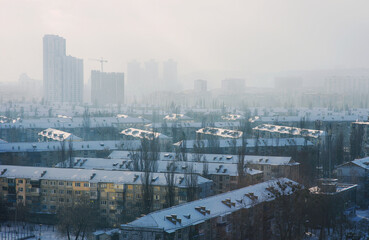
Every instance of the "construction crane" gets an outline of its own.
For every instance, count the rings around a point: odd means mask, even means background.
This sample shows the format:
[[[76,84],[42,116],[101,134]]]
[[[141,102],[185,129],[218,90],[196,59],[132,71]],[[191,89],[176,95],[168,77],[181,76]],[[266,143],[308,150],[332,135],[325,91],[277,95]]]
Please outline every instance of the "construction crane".
[[[104,57],[99,58],[101,59],[89,59],[95,61],[99,61],[101,65],[101,72],[103,72],[103,64],[109,62],[106,60],[102,58]]]

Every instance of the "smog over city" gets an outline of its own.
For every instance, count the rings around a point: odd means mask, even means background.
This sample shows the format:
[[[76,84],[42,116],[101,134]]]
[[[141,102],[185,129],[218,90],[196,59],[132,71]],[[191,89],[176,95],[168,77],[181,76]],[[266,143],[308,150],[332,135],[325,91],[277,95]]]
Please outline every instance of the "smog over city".
[[[136,240],[267,239],[296,240],[369,239],[369,1],[317,0],[244,1],[206,0],[199,1],[141,0],[78,0],[0,0],[0,221],[0,239]]]

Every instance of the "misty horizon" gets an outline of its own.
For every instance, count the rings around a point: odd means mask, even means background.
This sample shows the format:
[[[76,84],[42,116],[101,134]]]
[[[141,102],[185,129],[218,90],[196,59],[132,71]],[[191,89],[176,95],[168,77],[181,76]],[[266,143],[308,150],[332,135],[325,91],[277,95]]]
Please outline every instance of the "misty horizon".
[[[178,76],[185,89],[193,86],[193,80],[200,78],[207,80],[210,88],[220,87],[220,80],[227,78],[245,78],[248,86],[272,86],[274,77],[282,72],[301,70],[365,68],[369,65],[368,53],[369,49],[366,43],[369,37],[365,30],[369,23],[369,16],[365,13],[369,3],[362,1],[351,3],[344,1],[332,1],[318,2],[304,1],[300,2],[290,1],[248,3],[239,1],[231,2],[220,1],[184,2],[175,5],[169,1],[153,2],[148,1],[124,3],[117,1],[100,2],[68,1],[57,2],[27,1],[4,1],[0,10],[0,23],[3,31],[0,61],[3,71],[1,82],[15,82],[23,72],[32,78],[42,80],[42,37],[46,34],[54,34],[64,37],[67,42],[67,55],[72,55],[84,60],[84,84],[90,78],[91,70],[100,70],[100,63],[89,59],[102,57],[109,61],[103,66],[107,72],[127,72],[127,62],[136,60],[142,63],[154,59],[159,63],[173,58],[178,64]]]

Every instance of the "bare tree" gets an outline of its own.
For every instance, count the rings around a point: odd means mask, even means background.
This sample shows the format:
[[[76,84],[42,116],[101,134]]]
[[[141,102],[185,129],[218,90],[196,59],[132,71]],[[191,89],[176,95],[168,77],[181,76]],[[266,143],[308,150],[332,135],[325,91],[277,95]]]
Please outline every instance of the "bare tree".
[[[63,167],[65,167],[66,163],[65,165],[66,155],[65,144],[65,140],[63,139],[64,140],[60,141],[59,157],[59,162],[62,162],[63,163]],[[53,164],[54,163],[50,164],[53,165]]]
[[[200,162],[204,154],[205,150],[204,141],[200,140],[196,140],[196,141],[193,146],[194,150],[195,161]]]
[[[175,202],[175,194],[176,196],[175,189],[175,181],[176,183],[175,174],[175,162],[168,162],[167,167],[167,172],[165,173],[166,183],[167,183],[166,188],[166,199],[167,207],[171,207],[174,206]]]
[[[74,239],[77,240],[81,239],[82,240],[86,238],[87,233],[92,231],[98,224],[98,212],[95,203],[92,203],[87,195],[83,195],[79,197],[72,202],[64,205],[59,208],[57,216],[58,220],[57,228],[60,233],[66,235],[69,240],[74,236]]]
[[[193,201],[197,199],[198,178],[198,176],[194,170],[193,164],[187,164],[185,175],[185,178],[187,186],[187,200],[188,202]]]
[[[69,145],[68,152],[69,164],[69,168],[73,168],[73,138],[72,136],[69,140],[68,145]]]

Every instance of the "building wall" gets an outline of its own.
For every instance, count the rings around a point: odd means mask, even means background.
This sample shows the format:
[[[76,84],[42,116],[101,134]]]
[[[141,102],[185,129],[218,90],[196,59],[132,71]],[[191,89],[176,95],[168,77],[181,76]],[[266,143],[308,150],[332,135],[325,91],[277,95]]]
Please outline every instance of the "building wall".
[[[5,200],[8,207],[14,207],[16,203],[21,204],[27,207],[28,211],[35,213],[47,213],[56,214],[60,206],[73,203],[84,196],[97,204],[101,218],[108,226],[117,226],[121,223],[133,220],[142,214],[142,208],[144,199],[142,199],[142,186],[138,184],[117,184],[105,182],[92,183],[84,181],[76,181],[64,179],[52,180],[35,180],[20,178],[9,178],[0,177],[0,196]],[[154,200],[153,207],[153,211],[159,210],[168,207],[166,200],[166,195],[167,191],[166,186],[158,186],[153,184]],[[183,188],[175,187],[175,205],[187,202],[187,189]],[[213,193],[209,191],[207,184],[198,186],[196,199],[210,196]]]

